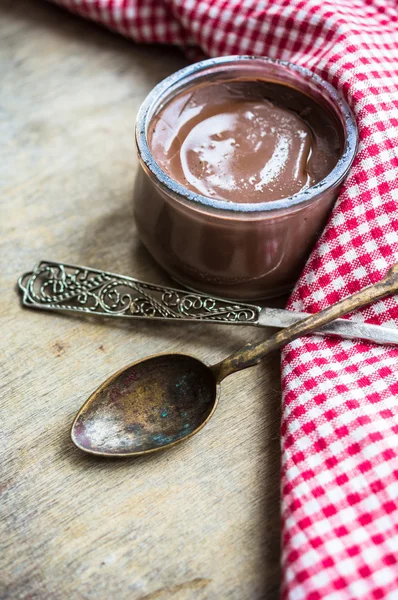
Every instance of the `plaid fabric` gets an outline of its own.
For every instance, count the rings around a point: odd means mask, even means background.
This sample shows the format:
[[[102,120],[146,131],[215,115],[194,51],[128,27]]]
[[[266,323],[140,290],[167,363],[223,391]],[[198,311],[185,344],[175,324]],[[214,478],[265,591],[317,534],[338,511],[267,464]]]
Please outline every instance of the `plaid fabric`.
[[[360,130],[359,153],[329,222],[300,279],[290,301],[291,309],[316,311],[379,279],[398,258],[398,0],[223,0],[57,0],[60,4],[79,14],[95,20],[139,42],[159,42],[199,48],[209,56],[252,53],[287,60],[311,68],[341,91],[355,112]],[[283,546],[283,597],[291,599],[324,600],[398,598],[398,349],[310,336],[292,342],[283,354],[282,483]],[[398,318],[398,301],[393,297],[358,312],[354,318],[391,326]]]

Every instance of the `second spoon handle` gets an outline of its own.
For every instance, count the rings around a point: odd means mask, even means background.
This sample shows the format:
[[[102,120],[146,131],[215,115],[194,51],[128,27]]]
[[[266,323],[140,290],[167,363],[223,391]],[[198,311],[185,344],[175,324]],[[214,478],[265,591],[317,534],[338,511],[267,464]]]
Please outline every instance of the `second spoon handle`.
[[[304,335],[320,328],[330,322],[350,312],[393,293],[398,291],[398,263],[390,268],[386,275],[380,282],[365,288],[325,309],[306,318],[275,334],[263,342],[246,345],[213,367],[217,380],[220,381],[232,373],[253,366],[269,353]]]

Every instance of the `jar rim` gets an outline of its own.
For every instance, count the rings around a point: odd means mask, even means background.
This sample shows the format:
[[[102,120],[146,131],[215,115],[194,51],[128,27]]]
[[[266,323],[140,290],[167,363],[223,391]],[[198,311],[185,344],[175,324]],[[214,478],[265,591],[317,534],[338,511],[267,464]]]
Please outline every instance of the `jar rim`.
[[[309,69],[293,63],[263,56],[249,55],[232,55],[208,59],[195,63],[177,71],[163,80],[153,88],[142,103],[137,116],[135,134],[140,159],[157,180],[158,184],[167,192],[171,191],[184,200],[206,208],[235,213],[259,213],[290,209],[309,202],[326,190],[337,186],[346,176],[355,158],[358,142],[358,132],[355,118],[349,106],[343,97],[333,86]],[[205,196],[188,189],[164,172],[155,160],[150,149],[147,138],[148,120],[151,116],[151,109],[162,97],[164,93],[172,87],[184,82],[188,78],[199,74],[207,69],[221,65],[228,65],[241,64],[245,62],[255,61],[261,64],[279,65],[291,72],[295,72],[307,78],[317,86],[325,91],[329,97],[339,109],[345,127],[345,141],[343,151],[337,163],[327,176],[312,186],[286,198],[258,203],[237,203]]]

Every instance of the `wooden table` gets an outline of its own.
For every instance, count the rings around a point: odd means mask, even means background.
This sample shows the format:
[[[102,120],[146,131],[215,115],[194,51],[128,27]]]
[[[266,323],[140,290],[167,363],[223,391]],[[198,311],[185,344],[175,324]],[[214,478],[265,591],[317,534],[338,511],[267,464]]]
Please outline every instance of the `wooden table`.
[[[0,6],[1,130],[1,343],[1,458],[0,599],[46,600],[128,600],[276,599],[279,585],[279,427],[280,411],[279,355],[268,358],[258,367],[224,381],[222,401],[210,424],[193,439],[165,453],[134,460],[109,461],[86,456],[72,445],[68,433],[74,414],[99,383],[117,369],[148,354],[173,349],[217,361],[248,340],[260,339],[270,332],[224,326],[102,321],[22,309],[15,286],[18,276],[43,258],[88,265],[161,283],[170,283],[138,241],[132,216],[131,196],[137,161],[132,137],[138,106],[154,84],[185,64],[177,50],[135,44],[44,2],[4,0]]]

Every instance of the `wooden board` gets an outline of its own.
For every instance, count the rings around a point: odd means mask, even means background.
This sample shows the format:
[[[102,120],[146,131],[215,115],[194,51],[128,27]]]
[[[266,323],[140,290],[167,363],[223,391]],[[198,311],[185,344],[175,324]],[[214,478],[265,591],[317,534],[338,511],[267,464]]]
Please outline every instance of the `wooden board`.
[[[279,425],[280,411],[279,355],[270,356],[258,367],[236,375],[224,381],[221,403],[209,425],[193,439],[168,452],[136,460],[108,461],[86,456],[72,445],[68,433],[75,412],[100,382],[118,368],[148,354],[174,349],[216,362],[247,341],[261,339],[270,331],[226,326],[112,322],[21,309],[15,285],[19,274],[32,268],[38,259],[59,260],[101,268],[160,283],[170,283],[137,240],[132,214],[131,199],[136,163],[133,135],[135,116],[143,98],[155,83],[186,63],[176,49],[136,45],[44,2],[4,1],[0,4],[1,134],[1,252],[1,454],[0,599],[101,600],[116,598],[133,600],[276,599],[279,593]]]

